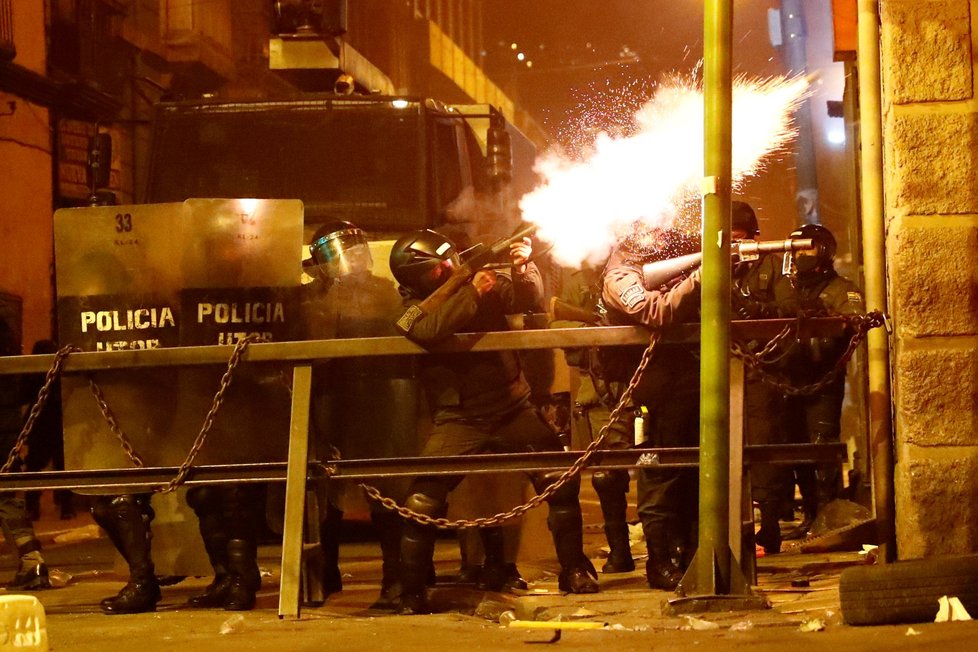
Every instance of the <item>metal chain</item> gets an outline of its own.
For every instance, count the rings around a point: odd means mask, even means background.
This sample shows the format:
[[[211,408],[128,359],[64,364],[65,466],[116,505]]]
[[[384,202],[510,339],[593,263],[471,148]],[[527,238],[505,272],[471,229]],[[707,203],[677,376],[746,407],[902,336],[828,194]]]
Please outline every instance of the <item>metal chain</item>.
[[[12,449],[8,455],[6,461],[0,469],[0,473],[8,473],[17,460],[18,460],[36,420],[41,413],[47,402],[53,385],[61,375],[63,364],[66,358],[72,353],[81,350],[72,345],[67,345],[57,351],[52,366],[46,374],[44,382]]]
[[[127,456],[135,467],[140,468],[145,466],[144,460],[135,450],[131,442],[122,430],[113,412],[107,402],[101,388],[92,377],[89,377],[89,388],[102,414],[104,419],[110,430],[119,442],[123,451]]]
[[[817,381],[796,387],[789,377],[782,373],[769,371],[763,367],[767,362],[748,350],[745,345],[739,342],[732,342],[732,351],[746,366],[755,371],[761,380],[777,388],[785,394],[794,396],[809,395],[819,392],[835,380],[839,374],[843,373],[851,357],[870,329],[884,326],[885,318],[881,311],[873,311],[864,315],[845,315],[841,316],[852,333],[846,349],[833,368]]]
[[[577,460],[561,474],[557,480],[528,501],[507,511],[487,517],[451,521],[445,518],[436,518],[416,512],[399,505],[393,499],[384,496],[374,487],[363,483],[359,485],[371,500],[377,501],[383,507],[419,524],[432,526],[442,529],[451,529],[495,526],[520,516],[539,505],[570,480],[586,466],[590,459],[600,448],[610,427],[620,420],[622,412],[630,403],[631,395],[641,379],[648,365],[656,345],[662,336],[657,332],[651,332],[649,343],[636,370],[614,409],[610,413],[608,422],[602,427],[596,439],[592,441]]]
[[[228,362],[227,368],[220,381],[220,386],[215,395],[210,409],[205,417],[203,424],[186,458],[179,468],[176,475],[164,487],[155,490],[161,493],[168,493],[174,491],[183,483],[204,443],[213,424],[214,418],[221,406],[226,392],[232,381],[234,372],[249,344],[267,341],[263,335],[251,334],[238,340]],[[115,417],[107,403],[101,390],[94,380],[90,380],[90,386],[106,422],[135,466],[144,467],[144,461],[134,449],[130,441],[120,428]]]

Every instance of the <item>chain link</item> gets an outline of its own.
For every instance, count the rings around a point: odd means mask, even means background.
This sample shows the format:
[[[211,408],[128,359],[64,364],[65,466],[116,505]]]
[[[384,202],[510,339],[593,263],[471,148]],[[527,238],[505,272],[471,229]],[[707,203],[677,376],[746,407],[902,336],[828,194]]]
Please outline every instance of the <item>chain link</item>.
[[[52,366],[46,374],[44,382],[11,451],[2,467],[0,467],[0,473],[9,472],[17,460],[21,458],[21,454],[36,420],[41,413],[47,402],[53,385],[61,375],[64,360],[72,353],[81,350],[72,345],[67,345],[57,351]]]
[[[610,427],[619,421],[646,369],[661,336],[654,332],[635,372],[611,413],[607,422],[577,460],[552,484],[525,503],[489,517],[451,521],[418,513],[399,505],[392,499],[382,495],[378,489],[363,482],[359,485],[369,497],[385,508],[419,524],[445,529],[494,526],[516,518],[538,506],[581,471],[603,444]],[[879,310],[863,315],[847,315],[842,318],[853,332],[846,350],[833,369],[818,381],[796,388],[785,375],[764,370],[763,366],[772,362],[765,359],[777,350],[798,326],[787,326],[760,350],[752,353],[743,342],[733,341],[731,347],[733,354],[742,360],[746,366],[756,371],[762,380],[777,387],[787,394],[795,395],[812,394],[827,386],[843,370],[868,331],[884,325],[885,317]],[[265,341],[263,335],[251,334],[237,342],[200,431],[175,477],[157,491],[167,494],[182,485],[205,441],[243,355],[250,344]],[[69,345],[59,349],[22,429],[0,472],[8,472],[20,455],[36,420],[46,403],[52,386],[61,374],[64,361],[77,347]],[[93,379],[89,378],[90,389],[107,424],[134,466],[144,467],[145,463],[121,428],[100,387]]]
[[[183,463],[179,467],[176,475],[164,487],[154,490],[160,493],[170,493],[182,485],[192,466],[195,459],[205,442],[215,417],[223,402],[225,393],[231,384],[234,372],[239,364],[244,353],[250,344],[266,341],[264,336],[257,334],[251,334],[238,340],[228,362],[227,368],[221,379],[219,388],[215,395],[210,409],[205,417],[203,424]],[[105,420],[120,443],[124,451],[136,467],[143,467],[144,463],[141,457],[134,449],[130,441],[120,427],[101,390],[94,380],[90,379],[90,386]]]
[[[846,323],[846,328],[852,331],[847,347],[833,368],[817,381],[799,386],[794,385],[789,377],[783,373],[770,371],[763,367],[772,361],[763,359],[760,353],[768,354],[775,349],[769,345],[757,353],[751,352],[744,343],[736,341],[732,342],[732,352],[749,368],[755,371],[762,381],[775,387],[785,394],[795,396],[816,394],[835,380],[839,374],[844,372],[848,362],[870,329],[885,325],[885,318],[881,311],[873,311],[864,315],[843,315],[839,317]],[[772,341],[780,343],[786,339],[787,331],[797,332],[798,324],[788,327]]]
[[[507,511],[487,517],[451,521],[445,518],[436,518],[415,512],[398,504],[393,499],[384,496],[374,487],[363,483],[359,485],[371,499],[376,501],[386,509],[395,512],[404,518],[423,525],[433,526],[442,529],[451,529],[494,526],[516,518],[538,506],[576,475],[586,466],[592,456],[599,450],[605,439],[609,428],[620,420],[622,412],[630,403],[631,395],[644,374],[660,336],[657,331],[650,334],[650,341],[636,370],[614,409],[610,413],[608,422],[599,431],[598,437],[589,444],[580,457],[549,486],[526,502]]]

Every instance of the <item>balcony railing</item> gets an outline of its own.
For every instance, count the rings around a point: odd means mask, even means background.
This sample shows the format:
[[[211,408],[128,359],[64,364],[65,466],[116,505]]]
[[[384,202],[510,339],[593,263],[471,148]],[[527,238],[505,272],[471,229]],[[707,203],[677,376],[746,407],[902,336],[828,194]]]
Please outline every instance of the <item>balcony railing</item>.
[[[14,58],[16,54],[16,50],[14,42],[13,15],[12,0],[0,0],[0,61],[8,61]]]

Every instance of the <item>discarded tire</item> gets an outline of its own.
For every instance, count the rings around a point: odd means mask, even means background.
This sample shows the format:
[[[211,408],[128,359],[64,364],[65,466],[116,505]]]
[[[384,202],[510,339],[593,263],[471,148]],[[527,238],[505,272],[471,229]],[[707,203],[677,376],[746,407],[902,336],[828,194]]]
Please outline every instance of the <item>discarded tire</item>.
[[[844,570],[840,578],[840,601],[843,618],[849,625],[874,625],[925,622],[933,621],[938,611],[938,601],[942,596],[957,597],[973,617],[978,617],[978,555],[936,557],[877,566],[854,567]]]

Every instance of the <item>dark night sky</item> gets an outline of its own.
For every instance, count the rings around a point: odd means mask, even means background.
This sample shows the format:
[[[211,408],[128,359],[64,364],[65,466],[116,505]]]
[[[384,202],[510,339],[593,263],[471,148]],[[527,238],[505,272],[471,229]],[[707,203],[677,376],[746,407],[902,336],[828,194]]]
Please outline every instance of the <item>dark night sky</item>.
[[[703,28],[703,2],[696,0],[487,0],[485,24],[485,66],[492,76],[517,95],[520,100],[552,130],[582,98],[605,89],[623,88],[639,80],[654,81],[669,73],[690,74],[702,56]],[[783,72],[779,54],[769,43],[767,33],[767,9],[778,4],[772,1],[736,2],[735,19],[735,71],[765,76]],[[534,64],[530,69],[517,60],[509,45],[514,41]],[[622,61],[625,46],[638,55],[639,63],[615,64],[609,62]]]

